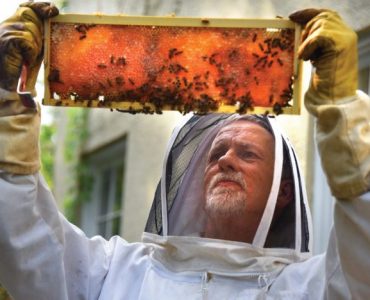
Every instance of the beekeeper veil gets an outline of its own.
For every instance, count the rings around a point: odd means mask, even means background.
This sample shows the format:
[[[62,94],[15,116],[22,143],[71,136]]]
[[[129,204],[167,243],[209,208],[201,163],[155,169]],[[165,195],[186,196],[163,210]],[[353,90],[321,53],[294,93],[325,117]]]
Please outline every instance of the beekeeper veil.
[[[264,211],[252,243],[254,246],[269,248],[284,248],[295,249],[301,252],[311,252],[310,234],[311,230],[311,223],[304,184],[293,148],[286,136],[282,133],[274,118],[260,115],[245,115],[210,114],[205,116],[192,116],[184,120],[174,131],[170,140],[164,163],[162,176],[157,188],[145,231],[165,236],[203,236],[207,219],[207,214],[204,208],[204,176],[207,163],[207,157],[213,141],[221,129],[230,123],[242,120],[258,124],[270,133],[275,140],[274,158],[275,156],[271,188]],[[293,198],[280,214],[278,218],[274,218],[276,206],[282,178],[287,176],[292,179]]]

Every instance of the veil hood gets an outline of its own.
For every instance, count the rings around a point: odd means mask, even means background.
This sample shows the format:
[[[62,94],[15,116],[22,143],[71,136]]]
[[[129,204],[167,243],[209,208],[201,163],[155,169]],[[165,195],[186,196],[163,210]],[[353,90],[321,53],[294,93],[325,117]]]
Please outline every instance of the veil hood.
[[[209,151],[213,141],[220,129],[232,122],[243,119],[256,122],[269,131],[275,139],[275,157],[272,186],[263,215],[251,246],[262,248],[283,248],[292,249],[296,252],[311,253],[311,219],[303,180],[294,150],[287,137],[283,134],[274,117],[260,116],[248,116],[221,114],[210,114],[205,116],[191,116],[185,119],[174,131],[169,143],[164,163],[162,176],[157,188],[145,231],[164,236],[200,236],[204,229],[206,217],[203,207],[203,179]],[[282,175],[283,165],[289,168],[293,178],[294,198],[284,209],[277,221],[273,219]]]

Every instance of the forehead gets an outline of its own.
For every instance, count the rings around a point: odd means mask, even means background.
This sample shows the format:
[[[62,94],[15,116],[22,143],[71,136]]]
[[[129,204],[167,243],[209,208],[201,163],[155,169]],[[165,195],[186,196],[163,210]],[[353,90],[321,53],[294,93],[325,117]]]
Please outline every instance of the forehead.
[[[217,135],[214,141],[215,144],[219,141],[230,139],[234,137],[237,137],[247,141],[252,141],[257,143],[259,142],[273,142],[273,135],[260,125],[256,123],[248,121],[243,120],[239,120],[231,123],[222,128]]]

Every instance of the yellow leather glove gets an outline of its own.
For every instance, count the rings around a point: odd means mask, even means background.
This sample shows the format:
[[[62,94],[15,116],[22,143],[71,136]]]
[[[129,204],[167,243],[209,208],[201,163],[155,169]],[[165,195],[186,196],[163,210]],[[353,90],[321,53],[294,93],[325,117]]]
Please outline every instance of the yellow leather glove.
[[[355,32],[345,24],[337,13],[333,11],[322,9],[306,9],[294,13],[289,16],[291,20],[304,26],[302,33],[302,42],[298,50],[298,57],[304,60],[310,60],[314,68],[314,72],[312,76],[310,86],[305,96],[305,107],[317,117],[319,105],[333,103],[337,100],[341,100],[356,95],[358,80],[357,76],[358,72],[357,37]]]
[[[36,82],[37,76],[43,57],[42,49],[43,45],[43,19],[54,16],[59,13],[57,9],[53,4],[43,2],[29,2],[21,4],[14,15],[4,21],[0,25],[0,88],[10,91],[15,91],[20,74],[22,64],[28,65],[28,70],[26,88],[28,90],[33,90]]]
[[[23,63],[28,66],[28,75],[26,85],[26,90],[34,90],[37,74],[43,57],[42,48],[43,28],[42,19],[54,16],[59,12],[54,5],[44,2],[28,2],[21,5],[13,16],[4,21],[0,25],[0,169],[15,174],[31,174],[36,172],[40,169],[39,154],[39,147],[38,142],[40,118],[40,109],[27,108],[23,106],[16,92],[16,88]]]
[[[305,96],[305,103],[306,107],[312,114],[317,115],[319,109],[318,105],[329,103],[355,95],[358,83],[357,78],[358,69],[357,66],[357,36],[355,32],[345,24],[337,13],[331,10],[319,9],[305,9],[292,14],[288,17],[293,21],[305,26],[302,33],[302,43],[298,50],[298,56],[304,60],[311,60],[312,64],[315,69],[311,79],[311,84]]]
[[[368,96],[356,91],[358,70],[357,63],[357,37],[354,31],[345,25],[337,13],[329,10],[307,9],[295,13],[290,16],[291,20],[305,26],[302,32],[302,43],[299,49],[299,57],[305,60],[310,60],[315,68],[311,80],[310,86],[305,95],[305,105],[309,112],[317,117],[316,138],[323,168],[325,172],[333,195],[338,199],[352,199],[370,189],[370,100]]]

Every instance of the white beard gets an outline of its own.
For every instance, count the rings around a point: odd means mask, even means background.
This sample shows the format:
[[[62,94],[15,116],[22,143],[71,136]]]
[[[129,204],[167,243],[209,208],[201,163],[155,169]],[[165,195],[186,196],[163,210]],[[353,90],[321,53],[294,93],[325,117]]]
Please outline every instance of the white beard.
[[[239,216],[245,214],[246,209],[247,205],[246,186],[244,179],[240,173],[220,173],[213,177],[210,183],[205,195],[205,210],[209,216],[218,217],[226,217]],[[231,180],[237,182],[243,188],[235,190],[222,186],[216,186],[218,182],[224,180]]]

